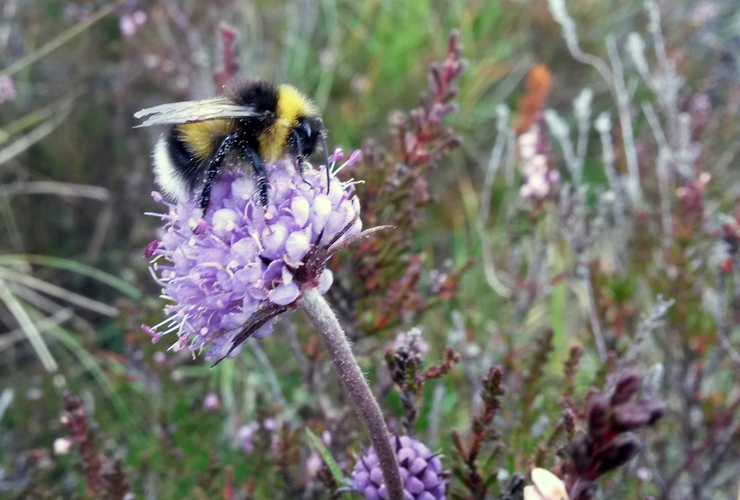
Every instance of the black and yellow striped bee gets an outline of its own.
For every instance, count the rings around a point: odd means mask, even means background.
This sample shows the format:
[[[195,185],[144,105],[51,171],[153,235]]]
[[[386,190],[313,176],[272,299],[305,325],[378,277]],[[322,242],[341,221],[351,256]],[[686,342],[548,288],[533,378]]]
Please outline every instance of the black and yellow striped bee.
[[[221,171],[231,163],[250,164],[256,178],[259,202],[262,207],[267,206],[267,186],[265,165],[286,157],[294,158],[300,170],[304,162],[315,150],[321,139],[326,153],[325,128],[311,100],[290,85],[278,85],[262,80],[251,80],[238,85],[225,96],[212,99],[165,104],[139,111],[133,116],[146,119],[139,127],[158,125],[170,125],[171,129],[160,137],[153,151],[154,170],[164,194],[174,201],[189,198],[195,189],[200,188],[198,198],[199,206],[205,214],[209,206],[213,182]]]

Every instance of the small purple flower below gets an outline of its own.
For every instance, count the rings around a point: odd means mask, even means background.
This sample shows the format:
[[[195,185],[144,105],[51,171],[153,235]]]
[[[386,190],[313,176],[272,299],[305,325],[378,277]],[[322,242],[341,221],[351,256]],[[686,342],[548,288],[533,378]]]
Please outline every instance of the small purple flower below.
[[[217,394],[213,392],[206,394],[203,403],[203,408],[207,410],[218,410],[220,407],[220,403],[219,398]]]
[[[15,99],[17,95],[15,86],[13,80],[9,75],[4,77],[0,77],[0,103],[16,100]]]
[[[245,323],[266,311],[282,311],[296,303],[303,289],[313,287],[324,293],[330,288],[333,278],[331,271],[325,268],[326,261],[338,244],[360,233],[359,201],[354,194],[354,181],[342,182],[335,175],[345,164],[335,169],[328,191],[325,167],[317,171],[307,166],[301,176],[290,161],[267,165],[268,187],[268,206],[264,209],[255,202],[256,187],[253,176],[238,169],[225,171],[213,186],[211,204],[203,219],[194,197],[174,205],[155,192],[153,198],[169,208],[166,214],[152,214],[165,220],[163,237],[148,246],[145,255],[152,258],[151,272],[156,282],[162,286],[162,296],[171,302],[165,309],[169,318],[157,325],[143,328],[157,343],[165,334],[176,333],[180,339],[171,347],[177,350],[188,346],[191,351],[201,350],[208,344],[207,361],[237,356],[241,348]],[[267,312],[256,322],[259,326],[250,336],[262,339],[272,332],[275,314]],[[348,163],[356,161],[359,155],[353,154]]]
[[[248,454],[254,452],[254,438],[259,429],[259,425],[255,422],[251,422],[248,424],[244,425],[237,430],[236,435],[236,443],[241,447],[242,451]]]
[[[395,437],[396,453],[402,480],[404,484],[404,494],[405,500],[445,500],[446,484],[439,457],[431,452],[424,444],[407,436]],[[387,499],[386,489],[378,462],[378,458],[372,446],[365,455],[359,458],[355,466],[352,476],[352,482],[353,490],[363,495],[369,500]]]

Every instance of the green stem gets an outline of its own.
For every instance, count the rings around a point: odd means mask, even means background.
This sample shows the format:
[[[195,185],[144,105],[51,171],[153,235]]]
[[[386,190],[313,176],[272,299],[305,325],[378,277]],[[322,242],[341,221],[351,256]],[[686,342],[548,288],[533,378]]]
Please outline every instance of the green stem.
[[[389,500],[404,500],[403,486],[396,458],[396,453],[389,436],[380,408],[367,383],[353,355],[349,344],[336,316],[324,298],[315,288],[305,289],[300,302],[318,330],[333,362],[365,425],[378,458]]]

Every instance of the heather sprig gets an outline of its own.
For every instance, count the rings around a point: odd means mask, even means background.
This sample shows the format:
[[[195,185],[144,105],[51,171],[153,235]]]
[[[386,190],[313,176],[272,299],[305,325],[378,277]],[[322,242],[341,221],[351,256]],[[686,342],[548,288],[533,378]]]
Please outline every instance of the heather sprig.
[[[572,405],[572,398],[575,388],[575,377],[577,372],[578,364],[583,354],[583,349],[579,346],[572,346],[569,351],[568,357],[564,364],[563,373],[563,385],[562,394],[564,402],[568,405]]]
[[[443,351],[443,360],[422,370],[426,352],[430,348],[423,339],[420,328],[415,327],[408,331],[397,335],[394,346],[386,351],[385,360],[392,380],[400,388],[400,397],[404,411],[403,424],[407,432],[412,433],[418,416],[418,400],[423,390],[423,386],[427,380],[440,378],[451,370],[460,359],[460,355],[456,353],[452,347],[446,347]]]
[[[407,168],[414,169],[433,165],[443,153],[459,144],[460,139],[455,137],[451,129],[442,125],[443,118],[452,113],[458,108],[455,104],[450,103],[459,93],[454,83],[468,64],[462,57],[462,46],[459,32],[455,31],[448,38],[447,56],[444,61],[432,64],[429,73],[429,94],[421,95],[421,106],[410,112],[410,122],[402,115],[396,115],[394,122],[395,126],[391,136],[401,154],[400,158]]]
[[[240,63],[237,54],[237,33],[233,26],[223,22],[219,27],[221,39],[221,67],[214,72],[214,82],[217,88],[223,88],[231,82],[240,69]]]
[[[541,201],[548,197],[557,196],[556,188],[560,178],[558,170],[553,167],[549,151],[549,141],[545,131],[545,121],[539,118],[527,132],[520,135],[517,140],[519,156],[521,160],[520,170],[523,176],[524,182],[520,189],[519,193],[522,198],[530,198],[536,201],[539,208]]]
[[[471,434],[466,442],[459,432],[455,430],[451,434],[456,457],[462,462],[453,467],[453,471],[470,493],[470,498],[474,500],[484,500],[489,488],[488,471],[481,471],[477,462],[483,443],[497,441],[501,435],[491,425],[501,406],[500,397],[506,393],[503,387],[503,369],[499,366],[492,366],[483,380],[481,396],[484,406],[479,415],[473,417]],[[494,447],[494,454],[499,448]]]
[[[64,413],[60,420],[70,433],[69,438],[61,438],[78,448],[82,461],[83,475],[86,487],[86,497],[91,498],[104,498],[112,500],[123,500],[128,491],[126,476],[122,468],[120,459],[106,459],[101,452],[100,437],[97,432],[95,423],[91,422],[86,411],[78,397],[66,394],[64,398]],[[68,452],[69,445],[59,446],[57,452]]]
[[[520,400],[520,404],[522,415],[521,420],[522,428],[529,429],[533,423],[534,419],[533,411],[534,401],[539,392],[541,380],[543,377],[551,353],[554,349],[553,340],[553,329],[548,329],[545,333],[536,340],[536,346],[526,379],[524,381]]]
[[[569,443],[566,452],[566,459],[562,466],[571,500],[589,500],[594,498],[595,482],[602,475],[624,464],[637,455],[642,448],[642,444],[632,432],[651,426],[661,419],[665,412],[665,404],[658,399],[648,398],[632,401],[642,385],[642,376],[634,371],[626,371],[617,378],[614,389],[610,396],[599,393],[593,394],[589,400],[584,416],[588,429]]]
[[[64,414],[61,419],[62,424],[66,427],[71,434],[71,440],[78,445],[82,459],[85,480],[88,491],[95,493],[102,491],[103,481],[101,473],[103,460],[96,437],[96,433],[88,420],[88,415],[79,398],[68,394],[64,401]]]
[[[468,63],[462,58],[461,35],[456,31],[449,35],[446,58],[430,66],[428,91],[420,97],[421,105],[407,113],[395,113],[391,118],[390,147],[386,148],[373,141],[366,141],[363,147],[363,159],[349,169],[349,176],[365,180],[357,188],[365,221],[370,226],[380,223],[392,225],[398,229],[381,237],[369,238],[348,252],[347,259],[352,262],[346,279],[338,280],[338,287],[330,293],[342,318],[352,318],[358,332],[349,332],[354,338],[361,332],[375,332],[380,328],[390,328],[419,315],[434,305],[455,294],[460,277],[466,265],[436,275],[437,281],[428,289],[424,287],[425,279],[421,256],[412,246],[412,236],[423,215],[422,209],[432,201],[429,189],[429,175],[447,153],[460,144],[460,140],[443,120],[457,109],[454,100],[457,94],[456,82]]]

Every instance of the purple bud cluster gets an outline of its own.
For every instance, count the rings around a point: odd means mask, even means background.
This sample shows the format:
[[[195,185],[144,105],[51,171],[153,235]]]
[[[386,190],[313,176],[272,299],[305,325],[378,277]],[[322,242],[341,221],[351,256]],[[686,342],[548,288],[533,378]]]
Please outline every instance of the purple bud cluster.
[[[593,482],[602,475],[625,464],[641,451],[642,445],[638,437],[630,433],[655,424],[665,414],[665,403],[655,398],[646,398],[632,401],[642,386],[642,376],[634,371],[627,371],[618,376],[613,394],[609,397],[599,394],[592,396],[587,407],[586,416],[588,431],[572,441],[567,449],[568,457],[564,469],[567,474],[574,478],[573,485],[570,489],[572,500],[588,500],[592,498]]]
[[[446,485],[439,457],[431,452],[424,444],[407,436],[395,437],[396,453],[402,479],[404,483],[404,500],[440,500],[445,499]],[[357,461],[352,476],[353,489],[369,500],[387,499],[386,489],[376,453],[372,447]]]
[[[162,296],[171,302],[165,309],[168,318],[157,326],[143,328],[156,342],[167,333],[176,333],[180,339],[172,347],[177,350],[187,347],[193,352],[211,344],[205,359],[214,360],[237,355],[241,346],[233,347],[233,341],[252,314],[264,305],[287,306],[295,303],[304,287],[314,287],[324,294],[331,286],[334,276],[323,264],[304,266],[304,261],[314,248],[328,246],[338,234],[340,242],[360,233],[359,201],[354,194],[354,182],[343,183],[333,176],[328,190],[326,170],[306,168],[301,175],[288,160],[267,166],[268,188],[268,205],[264,209],[255,202],[256,185],[253,176],[240,170],[225,171],[213,186],[210,207],[203,217],[195,197],[177,204],[169,203],[158,193],[153,193],[154,199],[170,209],[164,214],[153,214],[165,220],[164,235],[147,248],[147,257],[152,257],[151,273],[162,288]],[[262,339],[271,333],[274,321],[270,319],[252,335]]]

